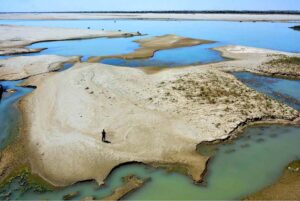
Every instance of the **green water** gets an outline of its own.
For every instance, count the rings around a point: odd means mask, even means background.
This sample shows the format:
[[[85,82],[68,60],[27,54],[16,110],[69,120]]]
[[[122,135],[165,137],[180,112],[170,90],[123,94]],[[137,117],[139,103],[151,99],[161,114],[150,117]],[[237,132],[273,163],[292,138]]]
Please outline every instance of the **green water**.
[[[208,167],[208,172],[205,177],[205,182],[200,185],[195,185],[189,177],[176,173],[169,173],[161,169],[155,169],[140,165],[126,165],[114,171],[108,179],[105,186],[99,188],[95,182],[81,182],[66,188],[56,190],[52,192],[39,193],[35,192],[31,189],[26,192],[22,192],[21,182],[16,179],[4,189],[2,189],[1,195],[11,192],[9,199],[24,200],[38,200],[43,199],[60,200],[65,195],[71,192],[79,191],[80,195],[75,198],[80,199],[89,196],[94,196],[99,199],[111,194],[112,190],[122,184],[121,178],[128,175],[133,174],[143,178],[151,178],[144,187],[125,197],[126,200],[226,200],[239,199],[262,188],[271,184],[279,178],[284,167],[291,161],[300,159],[300,151],[299,147],[300,137],[300,127],[288,127],[276,125],[269,125],[267,126],[258,126],[249,128],[237,139],[233,143],[225,144],[220,144],[215,154]]]

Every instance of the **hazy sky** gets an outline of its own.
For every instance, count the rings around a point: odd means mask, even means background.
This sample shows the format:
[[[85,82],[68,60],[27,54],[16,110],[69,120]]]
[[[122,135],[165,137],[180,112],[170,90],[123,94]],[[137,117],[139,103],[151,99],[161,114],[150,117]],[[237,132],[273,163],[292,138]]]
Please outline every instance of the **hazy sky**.
[[[0,0],[0,12],[45,11],[100,11],[129,10],[224,10],[228,9],[233,10],[300,10],[300,0]]]

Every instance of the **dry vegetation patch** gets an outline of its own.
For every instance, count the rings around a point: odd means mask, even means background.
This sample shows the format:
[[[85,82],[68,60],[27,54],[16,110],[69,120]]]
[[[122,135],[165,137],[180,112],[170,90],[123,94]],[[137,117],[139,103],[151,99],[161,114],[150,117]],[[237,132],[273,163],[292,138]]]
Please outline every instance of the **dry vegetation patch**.
[[[261,71],[268,73],[274,74],[275,75],[293,77],[300,77],[300,57],[298,57],[292,56],[292,57],[284,55],[273,55],[271,60],[264,63],[260,66]]]

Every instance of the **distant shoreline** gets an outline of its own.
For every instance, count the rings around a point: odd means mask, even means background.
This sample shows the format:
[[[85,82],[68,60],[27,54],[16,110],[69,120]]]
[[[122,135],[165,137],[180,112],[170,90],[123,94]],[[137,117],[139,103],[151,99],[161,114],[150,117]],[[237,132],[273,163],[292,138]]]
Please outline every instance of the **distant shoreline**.
[[[53,13],[93,13],[108,14],[112,13],[113,14],[136,14],[134,13],[143,14],[150,14],[148,13],[157,14],[281,14],[296,15],[300,15],[300,11],[294,10],[267,10],[263,11],[253,10],[205,10],[201,11],[193,10],[163,10],[159,11],[57,11],[37,12],[0,12],[0,14],[29,14],[36,13],[34,14]]]
[[[236,11],[233,13],[228,12],[226,13],[221,11],[217,12],[204,13],[203,11],[199,12],[183,11],[171,11],[163,13],[160,11],[148,11],[144,13],[144,11],[130,12],[119,12],[116,11],[114,12],[51,12],[17,13],[0,13],[0,20],[180,20],[213,21],[226,21],[249,22],[300,22],[300,11],[293,11],[277,13],[280,11],[273,12],[267,11],[254,11],[250,12],[244,11]]]

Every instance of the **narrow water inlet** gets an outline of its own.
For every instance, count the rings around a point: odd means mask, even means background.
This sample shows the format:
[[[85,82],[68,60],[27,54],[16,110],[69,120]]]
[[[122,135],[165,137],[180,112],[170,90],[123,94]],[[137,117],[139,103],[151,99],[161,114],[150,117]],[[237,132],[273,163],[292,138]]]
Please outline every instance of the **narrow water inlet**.
[[[294,108],[300,111],[300,91],[299,93],[300,85],[300,80],[291,80],[279,78],[269,77],[246,72],[236,72],[232,74],[238,79],[249,87],[254,89],[269,96]]]
[[[18,126],[20,119],[20,115],[16,104],[19,99],[25,95],[31,92],[33,89],[22,87],[17,86],[18,84],[22,82],[22,80],[18,80],[20,81],[0,81],[0,84],[4,87],[5,91],[2,97],[0,104],[0,148],[1,150],[12,141],[14,137],[18,134],[19,126]]]

